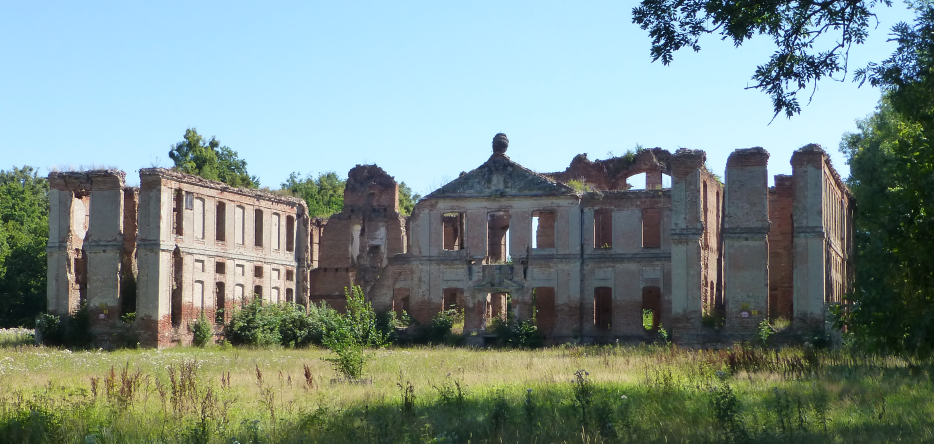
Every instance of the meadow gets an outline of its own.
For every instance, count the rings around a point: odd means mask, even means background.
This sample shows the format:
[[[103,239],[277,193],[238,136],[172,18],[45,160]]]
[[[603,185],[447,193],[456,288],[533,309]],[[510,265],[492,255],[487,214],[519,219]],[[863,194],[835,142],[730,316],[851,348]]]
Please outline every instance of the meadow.
[[[282,443],[319,442],[388,443],[611,442],[934,442],[934,364],[889,357],[867,356],[845,351],[826,352],[803,347],[775,350],[736,347],[730,350],[705,351],[663,346],[564,346],[535,350],[480,349],[441,347],[390,348],[373,350],[363,378],[343,381],[324,359],[331,353],[325,349],[190,347],[161,350],[78,351],[32,346],[23,333],[0,335],[0,389],[0,435],[6,443]]]

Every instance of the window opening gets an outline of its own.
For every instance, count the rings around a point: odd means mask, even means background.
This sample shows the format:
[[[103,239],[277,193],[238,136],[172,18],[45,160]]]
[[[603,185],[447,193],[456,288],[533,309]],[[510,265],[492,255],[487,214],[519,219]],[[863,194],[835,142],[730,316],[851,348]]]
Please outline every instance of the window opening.
[[[286,302],[290,303],[294,303],[294,290],[290,288],[286,288]]]
[[[465,231],[465,213],[459,212],[453,212],[442,214],[443,238],[443,250],[460,250],[465,249],[465,241],[464,237]]]
[[[657,331],[660,323],[661,303],[661,292],[659,287],[653,286],[643,287],[642,292],[643,326],[647,331]]]
[[[226,204],[223,202],[218,202],[216,205],[215,221],[216,219],[215,237],[216,241],[226,241]]]
[[[294,231],[295,219],[293,216],[286,216],[286,249],[289,253],[294,251],[295,234]]]
[[[294,270],[286,270],[286,280],[289,281],[293,281],[294,279]]]
[[[509,232],[510,214],[505,210],[500,212],[492,212],[488,214],[488,256],[490,263],[505,263],[510,259],[509,244]]]
[[[194,268],[196,272],[204,272],[205,268],[205,261],[203,260],[195,260],[194,263]]]
[[[183,222],[184,224],[184,212],[182,211],[184,203],[184,194],[182,190],[178,189],[175,194],[174,205],[173,209],[175,218],[173,229],[175,235],[180,236],[184,236]]]
[[[443,296],[442,311],[445,311],[453,309],[459,312],[464,309],[464,290],[460,288],[446,288],[442,290]]]
[[[552,287],[538,287],[533,289],[533,314],[537,328],[546,336],[550,334],[555,324],[556,315],[555,310],[555,289]]]
[[[594,210],[594,249],[612,249],[612,224],[613,214],[611,209],[602,208]]]
[[[393,310],[397,316],[401,316],[403,312],[409,312],[409,302],[410,288],[395,288],[393,291]]]
[[[236,271],[236,275],[241,277],[245,276],[245,265],[241,264],[237,264],[236,266],[235,264]]]
[[[277,213],[273,213],[272,217],[271,236],[271,245],[273,250],[280,250],[280,215]]]
[[[654,208],[648,208],[642,210],[642,248],[661,248],[661,213],[660,209]]]
[[[215,270],[216,274],[221,274],[221,275],[225,274],[226,265],[225,262],[221,261],[217,261],[215,264]]]
[[[255,217],[254,228],[254,245],[257,247],[263,247],[263,237],[264,233],[263,224],[263,211],[257,208],[254,212]]]
[[[183,260],[180,251],[177,247],[173,254],[173,282],[171,300],[171,318],[173,327],[180,327],[182,318],[182,301],[183,267]]]
[[[234,300],[238,302],[243,302],[244,294],[244,286],[240,284],[236,284],[235,287]]]
[[[261,266],[254,266],[254,277],[257,278],[262,278],[263,276],[263,267]]]
[[[532,248],[555,248],[555,213],[552,211],[533,211],[532,216],[532,231],[534,234]]]
[[[488,319],[487,326],[492,325],[492,321],[497,318],[506,322],[509,311],[510,299],[510,293],[492,293],[487,296],[486,318]]]
[[[202,313],[205,305],[204,296],[204,281],[195,281],[193,287],[193,295],[192,293],[193,305],[197,312]]]
[[[253,291],[255,300],[262,301],[263,299],[263,287],[260,285],[255,285]]]
[[[194,208],[194,194],[191,192],[185,192],[185,209],[188,210],[193,210]]]
[[[280,299],[280,292],[279,288],[275,287],[271,289],[270,301],[273,303],[277,304],[281,302]]]
[[[226,305],[225,282],[216,282],[215,299],[215,324],[224,324],[225,320],[224,314]]]
[[[612,304],[612,288],[608,287],[596,287],[594,290],[594,325],[599,330],[610,330],[612,323],[612,314],[613,309]]]

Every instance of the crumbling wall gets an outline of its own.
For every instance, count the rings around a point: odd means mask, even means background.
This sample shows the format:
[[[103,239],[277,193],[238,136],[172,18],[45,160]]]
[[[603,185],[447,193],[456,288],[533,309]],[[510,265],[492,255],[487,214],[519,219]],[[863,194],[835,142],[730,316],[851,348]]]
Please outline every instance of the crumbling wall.
[[[406,218],[399,213],[398,186],[393,177],[375,165],[358,165],[349,171],[344,193],[344,206],[342,212],[331,216],[321,231],[317,243],[317,267],[309,272],[311,286],[310,294],[312,302],[325,302],[342,311],[345,304],[345,289],[359,284],[367,295],[391,256],[405,252],[407,242],[405,230]]]
[[[794,191],[794,258],[794,304],[796,328],[801,331],[818,329],[823,331],[829,327],[823,322],[828,306],[841,302],[851,283],[851,269],[849,262],[852,255],[852,197],[849,191],[830,162],[829,157],[818,145],[812,144],[795,151],[791,160]]]
[[[662,187],[662,174],[671,175],[670,165],[671,153],[661,148],[639,150],[634,156],[623,156],[602,160],[591,161],[585,153],[575,156],[568,168],[562,172],[547,173],[543,176],[565,183],[575,180],[581,181],[589,185],[595,190],[605,191],[610,190],[626,190],[630,188],[627,179],[635,174],[646,173],[646,189],[657,189]]]
[[[769,250],[767,238],[770,226],[768,204],[768,183],[767,168],[769,153],[763,148],[737,149],[728,158],[726,172],[726,196],[723,235],[725,287],[724,285],[725,329],[736,339],[752,339],[760,322],[768,317]]]

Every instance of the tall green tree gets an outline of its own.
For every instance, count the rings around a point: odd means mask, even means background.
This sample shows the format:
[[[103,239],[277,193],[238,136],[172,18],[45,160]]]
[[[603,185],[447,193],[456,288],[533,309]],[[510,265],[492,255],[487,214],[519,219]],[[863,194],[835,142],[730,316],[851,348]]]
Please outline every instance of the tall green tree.
[[[399,184],[399,213],[406,216],[411,215],[416,203],[421,199],[421,195],[413,192],[411,188],[406,185],[404,181]]]
[[[203,136],[198,134],[195,128],[188,128],[185,133],[184,140],[173,145],[169,152],[169,157],[174,161],[176,170],[186,173],[200,176],[210,180],[217,180],[235,187],[257,188],[260,180],[255,176],[248,174],[246,161],[239,158],[237,152],[221,144],[214,136],[207,142]]]
[[[858,132],[844,135],[840,150],[847,156],[851,171],[848,181],[857,203],[855,242],[856,247],[854,292],[848,297],[853,307],[844,313],[843,320],[863,343],[879,349],[925,356],[934,352],[934,145],[934,43],[934,9],[926,7],[919,10],[914,26],[903,24],[895,29],[899,47],[893,57],[858,73],[859,78],[882,88],[885,94],[876,112],[858,123]]]
[[[340,178],[335,172],[327,172],[319,174],[316,178],[309,174],[303,177],[298,173],[292,172],[286,181],[281,184],[281,188],[305,200],[309,208],[310,215],[314,217],[327,217],[333,214],[341,212],[343,208],[345,180]]]
[[[36,167],[25,166],[8,170],[0,170],[0,327],[32,326],[36,315],[46,310],[46,248],[49,231],[48,224],[49,202],[48,197],[49,185],[46,179],[38,176]]]
[[[798,92],[816,87],[816,82],[826,77],[843,76],[846,72],[848,54],[853,45],[863,43],[875,24],[875,8],[891,5],[891,0],[736,0],[732,1],[712,0],[641,0],[640,5],[633,9],[633,21],[646,31],[652,40],[650,52],[653,61],[661,60],[664,65],[671,63],[674,52],[685,48],[700,51],[700,39],[707,35],[715,35],[738,46],[758,35],[772,40],[776,50],[753,72],[751,88],[766,92],[772,99],[775,116],[783,112],[788,118],[801,111]]]

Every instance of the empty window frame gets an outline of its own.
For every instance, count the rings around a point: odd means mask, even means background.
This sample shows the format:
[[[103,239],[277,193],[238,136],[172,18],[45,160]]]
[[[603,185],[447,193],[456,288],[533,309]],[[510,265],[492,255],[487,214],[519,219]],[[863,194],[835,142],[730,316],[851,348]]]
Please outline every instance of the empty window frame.
[[[188,210],[193,210],[194,208],[194,194],[191,192],[185,192],[185,209]]]
[[[254,277],[257,278],[262,278],[263,276],[263,266],[259,265],[260,266],[254,266]]]
[[[393,311],[399,316],[401,316],[403,312],[409,312],[409,304],[410,288],[395,288],[393,291]]]
[[[461,250],[465,249],[465,213],[461,212],[451,212],[442,214],[443,240],[443,250]]]
[[[244,245],[245,231],[245,208],[242,206],[236,206],[235,211],[235,243],[238,245]]]
[[[293,281],[294,279],[294,270],[286,270],[286,280],[289,281]]]
[[[173,282],[171,298],[171,318],[173,327],[180,327],[182,319],[182,311],[183,271],[184,262],[180,252],[177,248],[173,254]]]
[[[555,291],[554,287],[537,287],[533,289],[533,302],[534,316],[537,328],[545,335],[549,335],[555,324],[556,317],[555,306]]]
[[[504,263],[508,261],[509,257],[509,235],[510,213],[508,211],[488,212],[488,256],[490,263]]]
[[[464,290],[460,288],[444,288],[442,292],[443,296],[442,301],[442,311],[453,310],[460,311],[464,309]]]
[[[554,211],[532,211],[532,221],[533,241],[532,248],[538,248],[551,249],[555,248],[555,221],[556,219]]]
[[[612,288],[608,287],[595,287],[594,292],[594,326],[599,330],[611,330],[613,313],[612,294]]]
[[[226,301],[225,282],[216,282],[215,299],[215,324],[223,324],[225,321],[224,313],[226,305]]]
[[[215,264],[215,273],[217,274],[221,274],[221,275],[225,274],[226,268],[226,263],[222,261],[216,261]]]
[[[226,204],[223,202],[218,202],[216,205],[215,220],[216,224],[215,231],[215,237],[216,241],[226,241]]]
[[[174,210],[174,220],[173,231],[176,236],[184,236],[184,213],[183,209],[184,203],[184,192],[178,188],[175,193],[173,212]]]
[[[659,287],[655,286],[642,287],[642,301],[643,325],[646,330],[653,331],[657,331],[660,325],[661,303],[661,292]]]
[[[295,302],[294,297],[294,290],[291,288],[287,288],[286,291],[286,302],[290,303],[294,303]]]
[[[289,253],[294,251],[295,237],[295,220],[294,216],[286,216],[286,249]]]
[[[260,209],[256,209],[254,212],[254,245],[257,247],[263,247],[263,237],[264,233],[263,220],[263,211]]]
[[[642,248],[661,248],[661,210],[657,208],[648,208],[642,210]]]
[[[253,291],[254,299],[262,301],[263,295],[263,287],[260,285],[255,285]]]
[[[273,213],[271,219],[271,246],[273,250],[280,250],[281,247],[280,242],[280,224],[281,216],[277,213]]]
[[[205,200],[200,197],[195,199],[194,200],[194,233],[195,239],[204,240],[205,236]]]
[[[612,209],[599,208],[594,210],[594,249],[612,249],[613,243],[612,237],[613,231],[613,214]]]

